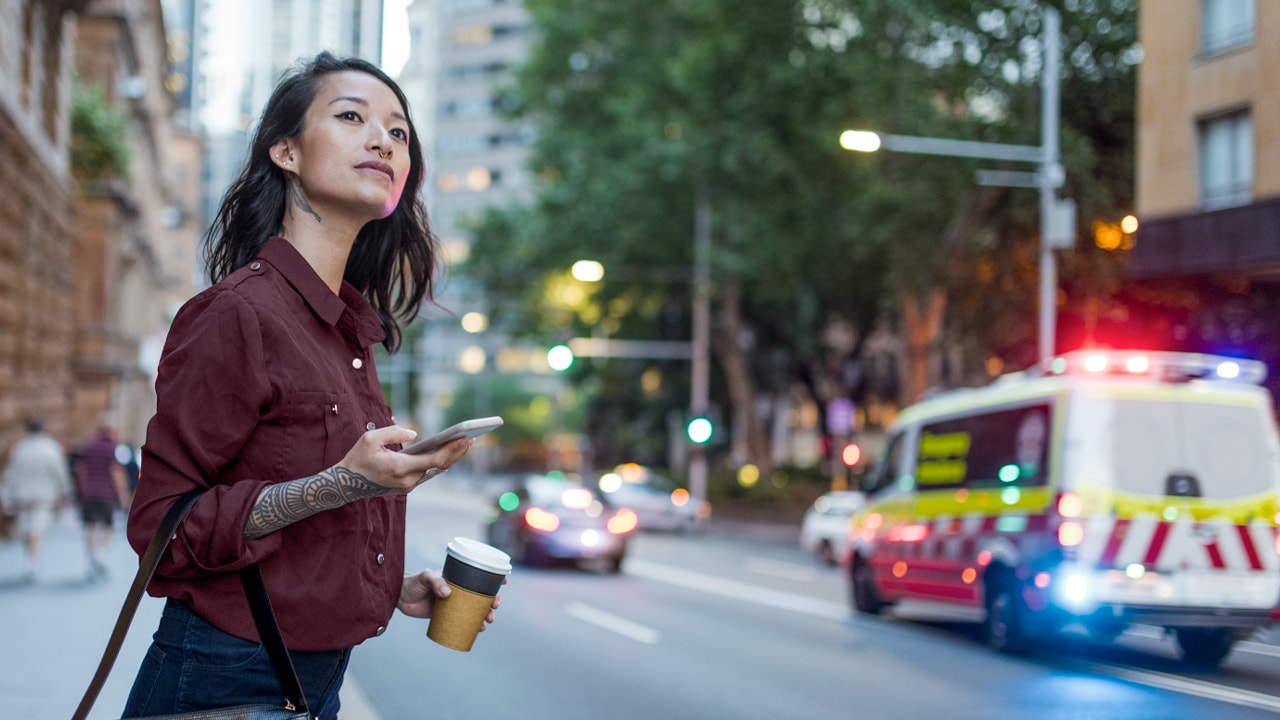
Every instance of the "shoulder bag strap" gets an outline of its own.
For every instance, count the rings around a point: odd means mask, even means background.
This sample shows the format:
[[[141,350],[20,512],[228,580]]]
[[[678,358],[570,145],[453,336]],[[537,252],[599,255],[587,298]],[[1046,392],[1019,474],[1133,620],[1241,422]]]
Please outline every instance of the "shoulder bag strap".
[[[240,577],[261,641],[265,648],[274,671],[280,683],[292,710],[307,710],[310,717],[309,707],[273,610],[260,568],[256,563],[241,569]]]
[[[145,590],[155,573],[162,555],[173,537],[178,526],[204,490],[193,490],[179,497],[161,521],[139,563],[139,568],[125,600],[95,675],[74,714],[72,720],[84,720],[95,702],[117,657]],[[266,647],[273,667],[290,703],[296,709],[309,710],[299,682],[281,635],[256,563],[242,571],[241,578],[262,641]]]

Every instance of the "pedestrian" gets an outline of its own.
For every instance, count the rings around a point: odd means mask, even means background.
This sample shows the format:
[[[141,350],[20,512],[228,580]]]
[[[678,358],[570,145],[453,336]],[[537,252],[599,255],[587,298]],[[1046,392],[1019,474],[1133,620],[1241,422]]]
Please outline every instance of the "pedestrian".
[[[16,516],[16,532],[24,544],[25,552],[23,580],[29,584],[37,578],[38,560],[42,539],[55,518],[57,510],[68,500],[71,490],[71,481],[66,453],[60,443],[45,432],[43,420],[31,417],[25,422],[26,435],[17,441],[11,449],[3,474],[3,486],[0,490],[0,502],[6,511]]]
[[[119,509],[129,509],[130,494],[123,467],[117,459],[118,433],[114,420],[107,417],[102,420],[95,436],[75,450],[74,465],[78,502],[84,530],[84,540],[90,578],[106,577],[106,566],[103,559],[112,539],[115,512]]]
[[[429,618],[436,599],[451,592],[437,571],[404,572],[406,494],[463,458],[473,441],[461,438],[433,452],[413,456],[396,451],[416,434],[394,423],[374,368],[373,343],[397,351],[402,328],[433,295],[437,249],[420,193],[425,164],[404,93],[372,63],[323,52],[286,74],[272,93],[254,134],[245,167],[228,190],[205,240],[211,287],[186,302],[171,324],[156,379],[157,409],[144,440],[139,483],[128,527],[130,543],[141,554],[162,517],[179,496],[194,489],[205,489],[174,537],[147,591],[167,600],[158,629],[133,685],[124,717],[184,712],[252,702],[279,703],[280,686],[258,639],[237,572],[257,562],[313,714],[323,719],[337,718],[341,682],[354,645],[382,634],[396,609],[412,617]]]

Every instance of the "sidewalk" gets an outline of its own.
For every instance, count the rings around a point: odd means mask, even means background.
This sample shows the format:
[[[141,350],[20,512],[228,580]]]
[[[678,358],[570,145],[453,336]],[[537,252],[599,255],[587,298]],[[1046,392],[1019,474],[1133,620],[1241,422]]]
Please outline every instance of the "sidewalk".
[[[0,718],[28,720],[69,720],[95,672],[137,568],[137,557],[124,540],[124,515],[117,515],[112,547],[104,560],[109,572],[106,578],[89,581],[80,520],[75,510],[65,510],[45,538],[37,581],[32,586],[22,582],[23,553],[20,541],[0,541]],[[132,682],[158,622],[164,601],[146,596],[142,601],[121,651],[91,713],[90,720],[117,720],[124,705]],[[457,476],[438,483],[431,493],[412,493],[410,502],[472,510],[479,508],[494,489],[503,485],[500,478],[477,488],[465,477]],[[794,542],[796,527],[714,517],[707,534],[772,542]],[[342,690],[341,720],[383,720],[370,705],[350,672]]]
[[[122,515],[117,515],[112,547],[104,560],[109,573],[106,578],[90,581],[79,516],[73,509],[61,514],[45,539],[35,584],[22,583],[23,551],[20,541],[0,541],[0,717],[27,720],[69,720],[94,674],[137,569],[137,557],[124,540]],[[146,596],[139,607],[121,651],[89,717],[93,720],[113,720],[119,718],[136,672],[146,652],[163,606],[163,601]],[[379,720],[349,674],[342,693],[342,720]]]

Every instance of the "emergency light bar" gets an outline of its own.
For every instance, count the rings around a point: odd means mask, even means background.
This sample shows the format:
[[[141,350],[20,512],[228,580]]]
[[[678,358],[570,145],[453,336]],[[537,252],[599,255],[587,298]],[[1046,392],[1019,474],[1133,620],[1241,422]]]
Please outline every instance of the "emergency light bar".
[[[1173,382],[1196,380],[1219,380],[1257,384],[1261,384],[1267,376],[1267,367],[1262,361],[1195,353],[1150,351],[1096,350],[1078,350],[1049,359],[1042,369],[1046,375],[1108,375],[1152,377],[1159,380]]]

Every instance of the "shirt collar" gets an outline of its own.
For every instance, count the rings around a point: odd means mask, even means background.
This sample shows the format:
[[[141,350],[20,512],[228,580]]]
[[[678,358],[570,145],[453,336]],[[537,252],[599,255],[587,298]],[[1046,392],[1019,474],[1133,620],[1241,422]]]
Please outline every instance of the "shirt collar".
[[[258,258],[273,266],[297,292],[317,316],[326,323],[355,335],[365,347],[385,339],[385,330],[380,318],[364,296],[353,286],[344,279],[338,295],[334,294],[306,260],[290,242],[278,236],[271,236],[259,252]],[[348,318],[343,322],[343,315],[348,313]]]

